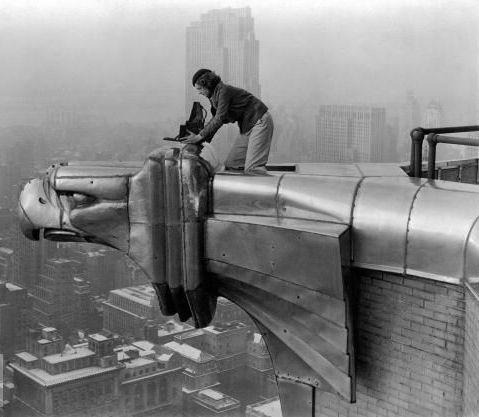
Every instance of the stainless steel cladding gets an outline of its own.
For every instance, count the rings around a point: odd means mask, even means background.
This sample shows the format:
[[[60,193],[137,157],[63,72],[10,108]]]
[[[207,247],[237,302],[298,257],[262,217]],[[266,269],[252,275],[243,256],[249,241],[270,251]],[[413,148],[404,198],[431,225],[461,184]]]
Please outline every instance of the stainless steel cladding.
[[[201,260],[203,256],[203,227],[208,205],[209,172],[207,164],[196,155],[180,148],[154,151],[143,164],[100,164],[96,166],[79,164],[52,166],[42,180],[32,180],[25,187],[19,200],[19,214],[22,230],[27,237],[38,239],[42,230],[45,238],[54,240],[95,242],[114,247],[124,252],[140,266],[150,278],[157,293],[163,313],[169,315],[178,313],[181,320],[186,320],[192,316],[197,327],[204,327],[211,321],[216,305],[216,297],[206,289],[205,277]]]
[[[478,186],[408,178],[397,166],[358,164],[350,166],[327,164],[296,164],[297,173],[278,172],[264,176],[247,176],[222,172],[211,178],[207,163],[184,147],[153,152],[143,165],[53,166],[43,180],[31,180],[20,195],[19,212],[23,233],[34,240],[43,228],[45,238],[70,241],[91,241],[116,247],[136,261],[151,278],[163,312],[168,315],[178,313],[182,321],[192,316],[197,327],[207,326],[214,315],[217,294],[227,297],[245,309],[254,319],[263,333],[274,364],[281,400],[292,405],[295,395],[307,398],[315,387],[337,393],[350,400],[355,401],[355,365],[353,321],[355,270],[365,268],[416,276],[459,284],[466,280],[479,281]]]
[[[213,196],[220,195],[220,200],[213,199],[213,216],[225,214],[269,216],[278,220],[292,218],[346,224],[352,227],[352,250],[349,257],[352,266],[407,274],[454,283],[459,283],[467,277],[477,277],[479,273],[474,271],[478,256],[475,243],[477,211],[479,191],[477,186],[439,181],[428,182],[424,179],[414,179],[400,175],[392,175],[384,177],[353,177],[354,170],[348,169],[345,176],[338,175],[338,167],[334,167],[333,175],[316,175],[284,174],[280,176],[265,177],[261,182],[262,196],[256,187],[256,178],[217,174],[213,183]]]

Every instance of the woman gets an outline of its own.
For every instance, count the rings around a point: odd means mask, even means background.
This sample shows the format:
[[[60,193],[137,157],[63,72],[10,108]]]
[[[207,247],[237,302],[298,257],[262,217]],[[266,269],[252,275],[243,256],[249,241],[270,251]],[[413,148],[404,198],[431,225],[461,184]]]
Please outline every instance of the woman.
[[[198,134],[190,134],[183,143],[198,144],[205,142],[210,142],[218,130],[223,124],[237,122],[239,127],[239,133],[225,162],[225,170],[242,170],[249,175],[266,174],[266,169],[274,127],[272,118],[266,105],[260,100],[246,90],[223,83],[218,75],[208,69],[200,69],[193,76],[192,83],[198,93],[210,99],[212,118]]]

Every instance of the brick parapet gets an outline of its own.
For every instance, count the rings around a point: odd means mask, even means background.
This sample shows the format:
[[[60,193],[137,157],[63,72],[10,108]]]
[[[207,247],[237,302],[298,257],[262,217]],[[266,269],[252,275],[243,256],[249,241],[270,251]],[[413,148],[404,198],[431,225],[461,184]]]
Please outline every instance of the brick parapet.
[[[443,417],[463,415],[464,352],[466,307],[464,287],[415,277],[363,270],[357,278],[359,282],[356,299],[357,303],[356,339],[357,387],[357,403],[351,404],[333,394],[318,392],[316,396],[316,416],[348,416],[388,417],[395,416],[407,417],[432,416]]]
[[[467,286],[465,297],[466,303],[465,326],[465,342],[464,365],[464,417],[477,417],[479,414],[479,294],[474,288]]]

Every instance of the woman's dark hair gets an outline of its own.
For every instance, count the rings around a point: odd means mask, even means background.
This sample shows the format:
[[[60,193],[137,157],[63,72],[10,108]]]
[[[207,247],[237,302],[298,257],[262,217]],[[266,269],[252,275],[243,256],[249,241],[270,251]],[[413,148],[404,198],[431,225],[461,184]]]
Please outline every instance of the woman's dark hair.
[[[207,71],[209,72],[205,72],[198,77],[197,78],[193,83],[193,85],[197,84],[209,90],[211,94],[217,85],[221,80],[220,76],[219,76],[215,73],[212,71]]]

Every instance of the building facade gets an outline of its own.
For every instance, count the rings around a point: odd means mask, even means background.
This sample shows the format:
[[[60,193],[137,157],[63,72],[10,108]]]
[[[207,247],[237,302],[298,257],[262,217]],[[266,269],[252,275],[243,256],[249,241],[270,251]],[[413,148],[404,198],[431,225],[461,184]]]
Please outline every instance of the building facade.
[[[89,334],[86,342],[71,346],[65,343],[55,328],[44,328],[29,345],[30,350],[18,353],[14,357],[10,365],[13,370],[13,380],[18,400],[29,410],[40,416],[77,417],[129,417],[162,412],[172,416],[180,415],[176,412],[181,406],[183,377],[180,357],[174,353],[156,352],[150,349],[152,345],[145,341],[129,346],[115,347],[115,340],[101,333]]]
[[[255,39],[254,22],[249,6],[244,8],[227,8],[211,10],[201,15],[200,20],[189,25],[186,29],[186,107],[189,112],[193,98],[197,97],[191,85],[191,79],[196,70],[200,68],[210,68],[219,74],[224,81],[245,89],[258,96],[260,95],[259,72],[259,42]]]
[[[150,284],[124,288],[110,291],[109,296],[107,301],[103,302],[103,325],[104,329],[124,336],[128,336],[141,339],[145,338],[145,329],[152,321],[161,323],[165,320],[161,313],[156,295],[153,288]]]
[[[326,162],[377,162],[382,160],[382,146],[386,130],[385,117],[386,113],[384,108],[379,108],[367,106],[343,105],[321,105],[316,120],[316,151],[317,161]]]
[[[245,89],[258,97],[262,94],[259,81],[259,41],[255,38],[254,21],[249,7],[243,8],[226,8],[211,10],[201,15],[199,20],[190,24],[186,29],[186,60],[185,83],[185,114],[188,118],[193,101],[199,101],[209,110],[208,100],[199,95],[193,87],[191,81],[193,75],[199,68],[209,68],[219,74],[224,82]],[[222,129],[215,135],[214,146],[221,159],[225,157],[238,130],[236,126],[230,124],[227,129]]]
[[[33,306],[32,322],[44,327],[55,327],[64,335],[70,334],[73,330],[88,327],[93,313],[93,307],[90,301],[90,295],[89,284],[80,277],[82,267],[81,263],[72,259],[60,258],[48,259],[44,267],[44,272],[40,274],[31,294]]]
[[[27,337],[28,309],[29,307],[27,294],[26,290],[16,285],[2,281],[0,281],[0,354],[4,355],[8,358],[15,352],[20,351],[25,349]]]

